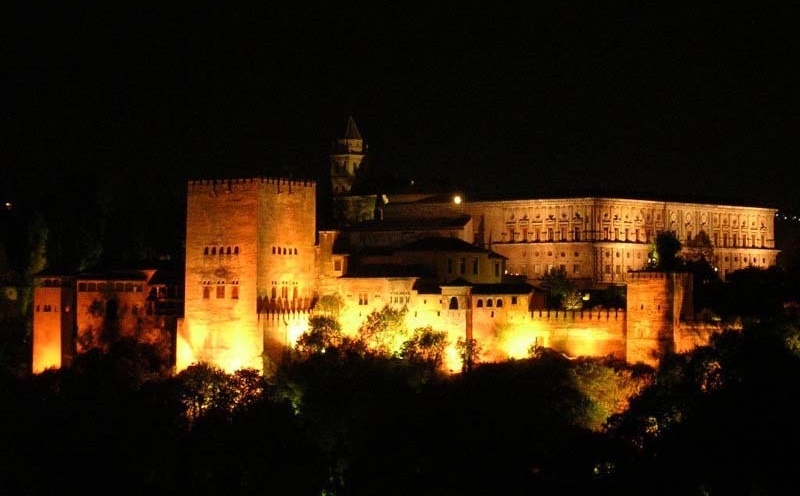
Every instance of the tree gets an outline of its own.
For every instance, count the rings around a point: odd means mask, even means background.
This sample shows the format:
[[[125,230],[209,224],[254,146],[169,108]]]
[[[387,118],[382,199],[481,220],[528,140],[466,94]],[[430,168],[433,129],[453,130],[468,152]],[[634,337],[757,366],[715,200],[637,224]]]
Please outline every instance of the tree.
[[[440,368],[443,362],[444,354],[447,344],[447,333],[440,331],[435,331],[429,326],[415,329],[410,339],[406,340],[401,347],[400,356],[405,360],[412,362],[417,362],[430,365],[434,369]]]
[[[398,350],[402,344],[404,336],[408,333],[405,327],[405,316],[408,308],[396,309],[387,305],[381,309],[371,312],[358,330],[358,338],[368,347],[374,351],[381,354],[390,354]]]
[[[482,353],[482,347],[478,340],[474,339],[466,339],[459,337],[456,343],[456,351],[462,363],[462,372],[470,373],[476,364],[480,363],[480,357]]]
[[[542,280],[542,287],[546,289],[549,293],[548,304],[548,308],[561,308],[569,310],[577,310],[581,308],[583,303],[582,297],[575,284],[572,280],[568,278],[565,267],[551,270],[546,273]]]
[[[331,317],[318,315],[309,318],[309,329],[298,338],[296,345],[296,349],[304,355],[323,352],[328,348],[336,347],[340,345],[342,341],[342,334],[341,327],[338,321]]]
[[[664,271],[674,271],[680,268],[681,264],[681,260],[678,256],[682,248],[682,244],[674,232],[668,231],[663,231],[657,235],[654,250],[650,258],[651,262],[651,266],[657,270]]]

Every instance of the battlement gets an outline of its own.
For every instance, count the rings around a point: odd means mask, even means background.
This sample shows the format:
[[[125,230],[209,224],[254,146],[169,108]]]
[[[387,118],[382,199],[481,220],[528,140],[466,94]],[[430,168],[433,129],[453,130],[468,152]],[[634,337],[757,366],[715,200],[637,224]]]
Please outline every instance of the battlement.
[[[231,188],[235,185],[242,185],[263,184],[302,188],[312,188],[316,187],[316,181],[310,180],[294,180],[285,178],[267,177],[258,177],[254,178],[240,178],[218,179],[211,179],[191,180],[187,182],[190,189],[202,189],[224,187]]]
[[[603,309],[599,310],[535,310],[530,312],[531,319],[535,321],[542,321],[551,322],[555,321],[578,322],[588,322],[607,321],[611,320],[624,322],[626,318],[626,311],[622,309]]]

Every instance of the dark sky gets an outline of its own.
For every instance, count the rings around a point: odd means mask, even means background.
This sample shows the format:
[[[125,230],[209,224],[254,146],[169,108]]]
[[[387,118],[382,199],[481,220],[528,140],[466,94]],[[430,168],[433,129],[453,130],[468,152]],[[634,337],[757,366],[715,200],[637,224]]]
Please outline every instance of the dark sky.
[[[251,8],[142,6],[126,9],[114,2],[98,7],[70,1],[70,8],[21,4],[4,13],[2,70],[0,76],[1,167],[6,170],[3,193],[18,198],[35,179],[58,184],[70,175],[90,176],[112,190],[130,184],[152,189],[151,198],[181,196],[185,178],[271,175],[322,176],[330,143],[343,132],[348,114],[354,115],[373,153],[375,167],[397,175],[432,179],[479,192],[533,197],[588,192],[672,198],[701,198],[800,209],[795,193],[800,181],[797,165],[800,62],[797,31],[788,10],[722,10],[710,7],[643,7],[636,3],[584,3],[558,1],[477,7],[451,2],[415,9],[400,3],[359,8],[351,2],[333,2],[327,7],[276,7],[270,1]]]

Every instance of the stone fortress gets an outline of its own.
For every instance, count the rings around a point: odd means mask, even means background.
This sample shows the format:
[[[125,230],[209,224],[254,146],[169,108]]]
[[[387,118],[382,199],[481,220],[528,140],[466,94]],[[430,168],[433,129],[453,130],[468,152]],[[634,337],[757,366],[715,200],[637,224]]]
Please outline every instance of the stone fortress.
[[[344,331],[353,334],[369,314],[386,306],[406,309],[406,328],[430,327],[447,333],[450,344],[445,367],[454,371],[460,368],[453,345],[458,338],[478,339],[486,362],[526,356],[531,345],[553,348],[569,356],[615,356],[631,362],[655,363],[665,350],[682,351],[706,342],[719,325],[695,322],[690,275],[644,271],[653,241],[662,230],[675,232],[689,255],[714,252],[710,261],[723,278],[733,271],[750,266],[765,267],[775,264],[774,209],[736,206],[594,197],[493,201],[473,201],[458,194],[401,194],[355,191],[367,149],[352,117],[329,157],[336,229],[317,231],[315,182],[262,177],[188,182],[185,269],[176,280],[155,269],[103,274],[39,274],[34,292],[34,372],[65,365],[110,321],[122,335],[149,336],[160,333],[172,342],[177,371],[202,360],[231,371],[243,367],[268,368],[278,362],[307,326],[321,299],[335,297],[343,304],[337,315]],[[626,308],[592,308],[588,302],[583,310],[547,310],[541,302],[538,283],[552,269],[562,269],[583,291],[615,285],[627,288]]]

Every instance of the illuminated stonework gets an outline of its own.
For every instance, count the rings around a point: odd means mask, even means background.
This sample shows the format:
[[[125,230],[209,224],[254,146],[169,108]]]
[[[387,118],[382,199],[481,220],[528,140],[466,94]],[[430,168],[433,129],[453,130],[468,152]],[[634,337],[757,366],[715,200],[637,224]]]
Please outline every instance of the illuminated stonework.
[[[633,362],[656,363],[658,353],[670,349],[682,351],[706,342],[720,328],[692,323],[691,279],[684,275],[643,272],[652,242],[660,231],[675,231],[689,254],[708,254],[721,276],[743,267],[775,264],[773,209],[607,198],[578,198],[477,202],[459,194],[460,202],[451,195],[352,195],[367,148],[351,118],[344,138],[337,141],[331,159],[331,178],[340,228],[316,232],[316,183],[278,178],[257,178],[192,181],[188,182],[183,317],[178,320],[174,347],[177,371],[202,360],[231,371],[244,367],[272,369],[306,328],[320,298],[336,295],[342,306],[337,313],[344,332],[353,335],[369,314],[385,307],[406,308],[405,323],[409,331],[425,326],[447,334],[446,369],[461,370],[454,345],[459,338],[478,339],[483,349],[483,360],[495,361],[526,357],[534,347],[550,347],[569,356],[615,356]],[[584,288],[627,285],[627,308],[546,311],[534,287],[547,271],[560,267]],[[70,337],[76,325],[67,318],[36,313],[34,317],[34,372],[63,365],[79,347]],[[43,287],[35,292],[35,306],[56,305],[65,290]],[[115,297],[115,305],[135,307],[136,293]],[[77,292],[78,306],[87,311],[93,303]],[[87,314],[78,328],[92,327],[92,317]],[[121,326],[132,326],[135,320],[122,320]]]

